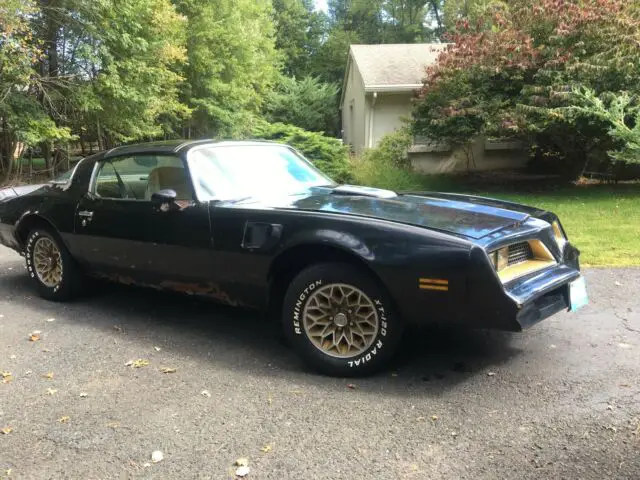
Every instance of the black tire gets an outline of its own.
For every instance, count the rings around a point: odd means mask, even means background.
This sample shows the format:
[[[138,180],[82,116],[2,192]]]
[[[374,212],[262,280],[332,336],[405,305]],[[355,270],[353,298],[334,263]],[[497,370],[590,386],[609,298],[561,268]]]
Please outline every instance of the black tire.
[[[385,367],[396,352],[402,335],[403,323],[398,315],[386,290],[370,275],[346,263],[326,263],[311,266],[302,271],[294,278],[287,291],[283,304],[283,324],[285,335],[299,356],[312,368],[321,373],[334,376],[349,377],[369,375]],[[370,301],[377,318],[377,332],[373,339],[363,343],[363,349],[352,356],[336,356],[328,353],[311,339],[306,328],[305,316],[306,309],[316,290],[331,291],[324,287],[337,284],[356,289],[368,297],[365,302]],[[350,355],[348,351],[341,355]],[[365,307],[366,312],[372,309]]]
[[[40,296],[48,300],[57,301],[63,301],[71,299],[81,291],[82,281],[83,276],[78,267],[75,261],[61,240],[58,234],[46,228],[35,228],[29,232],[25,245],[25,253],[26,265],[29,276],[33,281]],[[53,285],[48,285],[43,282],[37,273],[34,260],[34,248],[37,242],[43,238],[48,239],[53,243],[60,253],[60,262],[62,267],[60,281]]]

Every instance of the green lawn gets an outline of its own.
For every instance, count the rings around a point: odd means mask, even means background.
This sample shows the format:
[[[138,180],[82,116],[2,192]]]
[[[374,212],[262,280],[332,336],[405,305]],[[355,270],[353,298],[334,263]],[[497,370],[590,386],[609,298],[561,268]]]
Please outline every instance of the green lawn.
[[[581,263],[585,266],[640,266],[640,183],[613,185],[556,186],[543,184],[487,186],[476,181],[470,184],[466,179],[449,176],[431,176],[419,175],[390,167],[365,165],[355,162],[354,169],[357,183],[396,190],[422,190],[445,191],[474,194],[509,200],[550,210],[558,215],[571,241],[581,252]]]
[[[537,206],[552,211],[558,215],[570,239],[582,252],[581,263],[585,266],[640,266],[640,184],[614,186],[600,185],[568,187],[555,191],[522,194],[506,193],[497,191],[483,192],[487,195]]]

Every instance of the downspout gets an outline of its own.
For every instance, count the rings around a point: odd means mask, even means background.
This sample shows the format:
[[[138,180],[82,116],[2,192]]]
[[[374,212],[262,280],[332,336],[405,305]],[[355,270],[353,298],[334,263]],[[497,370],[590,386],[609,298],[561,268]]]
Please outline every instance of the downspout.
[[[373,148],[373,136],[374,114],[374,108],[376,103],[377,97],[377,92],[373,92],[371,107],[370,111],[369,124],[368,146],[369,148]]]

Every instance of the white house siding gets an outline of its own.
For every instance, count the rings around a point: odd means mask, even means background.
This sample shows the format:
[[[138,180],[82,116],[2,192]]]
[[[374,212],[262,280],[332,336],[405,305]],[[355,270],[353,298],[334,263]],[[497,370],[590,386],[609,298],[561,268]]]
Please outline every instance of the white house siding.
[[[470,171],[480,171],[506,169],[515,169],[525,167],[528,160],[527,152],[518,144],[514,142],[489,142],[481,137],[472,144],[472,155],[468,155],[462,148],[455,149],[437,148],[432,145],[418,144],[413,145],[409,151],[409,158],[414,171],[427,174],[452,173]]]
[[[366,141],[366,134],[365,127],[368,117],[368,106],[366,103],[364,85],[362,78],[354,62],[350,62],[350,67],[345,87],[344,97],[342,107],[342,119],[343,139],[345,143],[351,145],[357,152],[361,151]]]
[[[412,93],[407,93],[394,94],[384,93],[378,93],[373,108],[373,119],[371,143],[365,145],[375,147],[384,136],[393,132],[401,128],[404,124],[402,119],[410,117],[412,110],[412,102],[411,104]],[[373,101],[373,94],[369,92],[367,95],[370,106]],[[366,139],[369,140],[369,134]]]

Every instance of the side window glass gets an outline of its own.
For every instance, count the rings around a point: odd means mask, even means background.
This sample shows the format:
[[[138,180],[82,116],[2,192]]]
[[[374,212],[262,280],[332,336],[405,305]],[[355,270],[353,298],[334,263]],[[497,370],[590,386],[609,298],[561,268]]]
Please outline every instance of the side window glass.
[[[94,193],[101,197],[106,198],[138,200],[150,200],[152,194],[164,189],[173,189],[176,193],[176,200],[193,200],[190,183],[182,161],[178,157],[170,156],[141,155],[113,158],[101,164],[94,186]]]
[[[129,156],[127,157],[117,157],[106,161],[101,164],[94,186],[94,193],[103,198],[108,198],[138,200],[143,200],[149,174],[157,163],[154,157],[145,157],[147,162],[140,162],[136,156]]]
[[[144,198],[149,201],[153,194],[163,190],[169,189],[176,192],[176,200],[193,200],[192,186],[188,177],[187,172],[181,159],[173,156],[157,156],[157,163],[150,172],[148,178]]]

